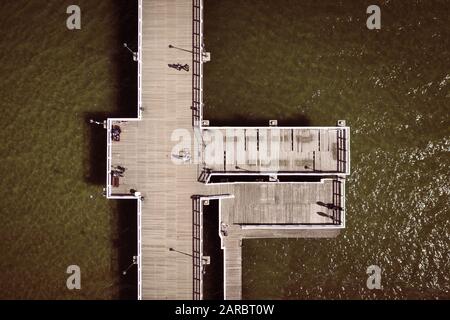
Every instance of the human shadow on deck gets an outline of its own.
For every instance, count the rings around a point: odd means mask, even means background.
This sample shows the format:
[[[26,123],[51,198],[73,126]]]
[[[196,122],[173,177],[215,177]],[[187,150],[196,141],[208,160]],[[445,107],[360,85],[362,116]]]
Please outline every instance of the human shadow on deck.
[[[316,204],[320,206],[326,207],[328,209],[342,210],[342,207],[339,206],[334,204],[335,203],[325,203],[321,201],[317,201]]]
[[[113,242],[113,248],[116,252],[113,256],[117,257],[116,266],[117,270],[118,298],[128,300],[130,299],[137,300],[137,276],[138,266],[133,263],[133,256],[137,256],[138,251],[137,244],[137,200],[119,200],[115,202],[117,206],[117,219],[112,219],[113,229],[117,228],[116,237]],[[122,274],[125,270],[126,274]]]
[[[318,211],[320,212],[316,212],[316,214],[318,214],[320,216],[329,218],[333,220],[334,222],[334,218],[333,216],[323,212]]]
[[[246,126],[251,127],[261,126],[264,127],[269,126],[269,120],[277,120],[279,126],[290,126],[294,127],[305,126],[310,126],[310,119],[304,115],[298,115],[289,119],[278,119],[275,117],[270,118],[257,116],[247,116],[240,114],[235,113],[230,115],[223,119],[208,118],[208,114],[206,111],[204,118],[210,121],[210,126],[225,126],[242,127]]]

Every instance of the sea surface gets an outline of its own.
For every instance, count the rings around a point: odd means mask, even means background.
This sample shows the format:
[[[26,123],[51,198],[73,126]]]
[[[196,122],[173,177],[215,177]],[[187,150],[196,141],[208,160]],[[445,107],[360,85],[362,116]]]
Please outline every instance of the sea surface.
[[[450,196],[449,168],[450,162],[450,1],[329,1],[278,0],[257,1],[206,0],[205,5],[205,45],[213,60],[205,65],[205,117],[213,124],[266,125],[269,119],[278,119],[280,125],[335,125],[337,120],[344,119],[351,130],[351,172],[346,185],[346,228],[336,239],[309,239],[245,240],[243,247],[243,297],[249,299],[410,299],[450,299]],[[381,30],[368,30],[366,26],[368,4],[378,4],[381,9]],[[372,265],[381,267],[381,289],[369,290],[366,284],[368,277],[367,268]]]

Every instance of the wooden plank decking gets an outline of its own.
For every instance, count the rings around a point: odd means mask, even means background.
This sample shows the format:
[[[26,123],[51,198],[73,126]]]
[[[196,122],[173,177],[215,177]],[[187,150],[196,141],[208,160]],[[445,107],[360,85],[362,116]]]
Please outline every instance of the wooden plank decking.
[[[235,195],[233,201],[227,201],[227,205],[223,207],[227,210],[231,221],[235,224],[269,225],[280,224],[333,224],[332,215],[331,210],[319,203],[326,204],[333,203],[332,180],[325,180],[319,183],[245,183],[222,185],[220,189],[221,194],[229,193]]]
[[[280,171],[285,172],[334,173],[338,172],[337,145],[337,133],[346,129],[340,128],[323,128],[319,129],[297,128],[279,128],[275,127],[261,128],[226,128],[204,128],[204,141],[206,141],[206,152],[212,145],[211,152],[205,153],[205,163],[211,170],[219,172],[248,171],[262,172],[267,171],[271,172]]]
[[[192,254],[192,214],[191,195],[202,192],[204,185],[197,182],[197,166],[192,164],[174,165],[171,152],[175,142],[170,141],[173,131],[180,128],[192,131],[191,95],[192,91],[191,72],[179,71],[168,67],[169,63],[191,64],[192,55],[183,51],[168,48],[169,44],[184,48],[192,48],[192,0],[144,0],[143,5],[142,64],[142,104],[143,108],[142,119],[138,126],[138,140],[137,177],[138,187],[145,197],[142,207],[142,299],[192,299],[192,257],[169,251],[170,247],[188,254]]]

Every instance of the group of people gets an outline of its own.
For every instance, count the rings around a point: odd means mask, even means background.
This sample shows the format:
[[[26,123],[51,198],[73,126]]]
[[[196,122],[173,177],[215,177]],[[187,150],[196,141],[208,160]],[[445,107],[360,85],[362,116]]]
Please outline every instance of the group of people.
[[[223,236],[228,236],[228,230],[227,230],[229,226],[229,225],[223,222],[221,222],[220,227],[220,231]]]
[[[178,154],[173,154],[172,156],[177,159],[182,160],[184,162],[190,162],[191,158],[191,155],[189,149],[185,148],[181,150],[180,150]]]
[[[111,130],[112,140],[114,141],[120,141],[120,135],[121,131],[120,126],[115,125],[111,127],[113,128]]]
[[[123,177],[123,175],[126,170],[127,169],[122,166],[118,165],[119,166],[113,166],[113,170],[111,172],[113,176],[119,177]]]

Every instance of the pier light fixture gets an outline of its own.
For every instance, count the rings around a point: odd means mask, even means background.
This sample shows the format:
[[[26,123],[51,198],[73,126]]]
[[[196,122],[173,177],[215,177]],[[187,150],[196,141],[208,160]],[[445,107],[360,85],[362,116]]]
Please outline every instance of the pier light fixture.
[[[135,52],[128,47],[127,43],[123,43],[124,48],[125,48],[132,54],[133,58],[133,60],[137,62],[138,60],[138,54],[139,53]]]

